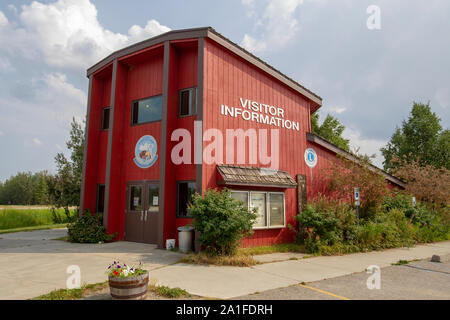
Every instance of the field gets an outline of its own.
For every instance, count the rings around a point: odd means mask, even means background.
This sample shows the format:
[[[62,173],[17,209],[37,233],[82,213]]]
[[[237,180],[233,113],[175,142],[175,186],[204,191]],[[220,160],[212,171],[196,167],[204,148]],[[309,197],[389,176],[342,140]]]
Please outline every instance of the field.
[[[64,212],[64,209],[56,209],[52,210],[52,208],[43,206],[0,206],[0,231],[12,229],[34,227],[55,225],[58,224],[64,224],[70,221]],[[71,211],[71,217],[75,214],[74,208]]]

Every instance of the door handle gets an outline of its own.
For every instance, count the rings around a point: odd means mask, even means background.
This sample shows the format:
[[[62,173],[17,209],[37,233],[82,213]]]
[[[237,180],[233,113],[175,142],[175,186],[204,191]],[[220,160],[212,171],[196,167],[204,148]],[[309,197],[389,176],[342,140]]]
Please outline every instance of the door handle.
[[[148,211],[146,210],[145,209],[145,214],[144,221],[147,221],[147,215]]]
[[[141,213],[140,220],[143,221],[143,211],[141,211]]]

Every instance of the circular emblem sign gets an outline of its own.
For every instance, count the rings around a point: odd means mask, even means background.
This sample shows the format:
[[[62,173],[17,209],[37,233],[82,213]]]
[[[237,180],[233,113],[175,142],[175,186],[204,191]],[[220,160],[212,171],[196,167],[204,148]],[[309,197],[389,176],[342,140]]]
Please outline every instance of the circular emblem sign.
[[[309,148],[305,150],[305,154],[304,155],[306,164],[311,168],[315,167],[317,163],[317,155],[314,149],[313,148]]]
[[[137,166],[141,168],[148,168],[152,166],[156,161],[158,157],[157,152],[157,143],[154,137],[150,135],[145,135],[140,138],[136,144],[135,149],[135,156],[134,161]]]

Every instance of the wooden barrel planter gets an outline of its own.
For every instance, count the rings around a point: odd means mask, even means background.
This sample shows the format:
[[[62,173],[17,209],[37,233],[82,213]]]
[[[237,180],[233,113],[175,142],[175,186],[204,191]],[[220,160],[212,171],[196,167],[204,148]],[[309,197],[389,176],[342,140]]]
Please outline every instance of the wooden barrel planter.
[[[141,275],[130,277],[122,278],[118,278],[109,276],[109,280],[110,294],[114,300],[141,300],[146,298],[148,286],[149,278],[149,273],[147,272]]]

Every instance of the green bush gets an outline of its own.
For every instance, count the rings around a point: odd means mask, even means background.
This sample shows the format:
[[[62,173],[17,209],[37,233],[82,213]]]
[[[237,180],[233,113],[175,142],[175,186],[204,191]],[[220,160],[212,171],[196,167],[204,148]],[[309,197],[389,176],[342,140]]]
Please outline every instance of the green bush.
[[[69,224],[68,229],[68,241],[72,242],[81,243],[96,243],[101,242],[108,241],[112,240],[115,236],[115,234],[108,235],[106,231],[101,222],[101,220],[98,214],[93,214],[86,210],[83,214],[78,217],[73,223]]]
[[[196,230],[200,232],[199,242],[205,247],[207,253],[217,255],[235,255],[241,239],[252,234],[252,226],[256,218],[256,211],[249,211],[247,207],[243,203],[232,198],[230,190],[225,189],[221,192],[216,190],[210,190],[206,191],[203,197],[197,194],[194,195],[192,205],[190,208],[190,212],[194,220],[193,224]]]
[[[296,217],[300,225],[299,242],[305,244],[305,249],[308,253],[325,254],[339,254],[353,252],[375,250],[407,246],[412,246],[415,242],[424,243],[450,239],[450,226],[445,214],[431,211],[419,204],[414,209],[410,201],[410,196],[398,194],[390,199],[385,199],[382,210],[375,210],[370,218],[361,219],[359,226],[356,222],[354,210],[350,206],[331,199],[320,197],[309,204],[304,212]]]

